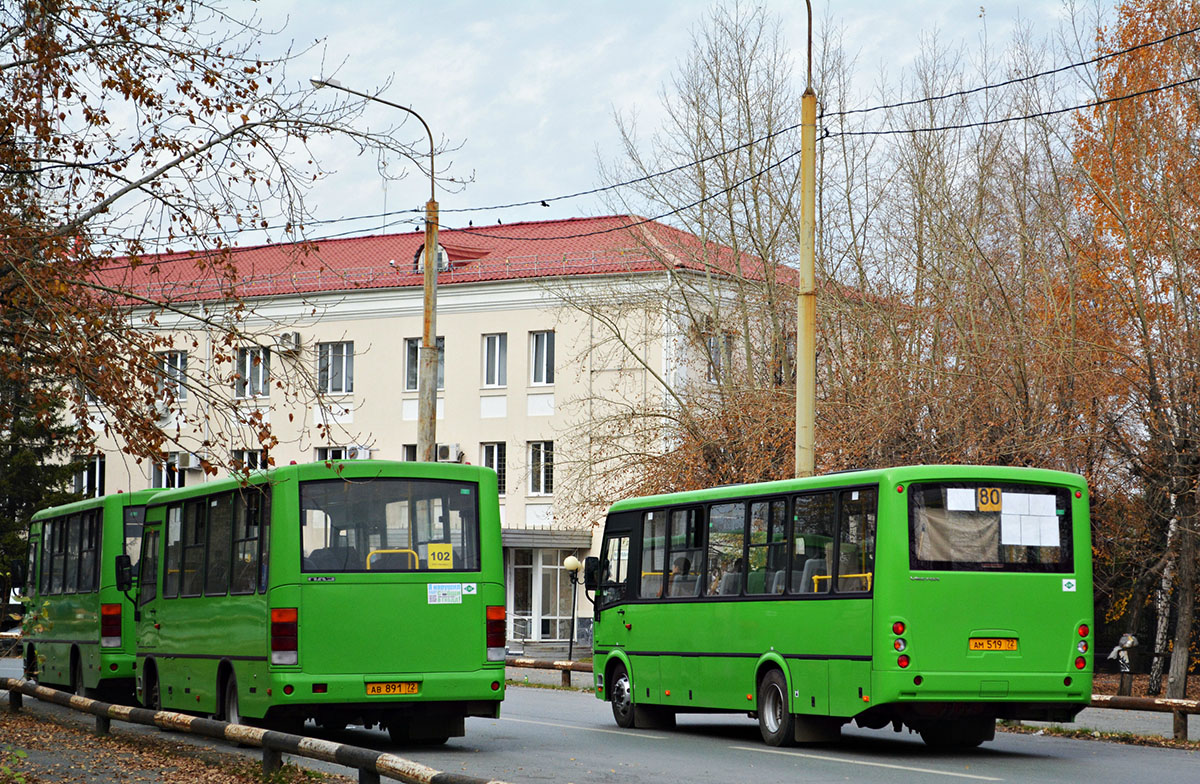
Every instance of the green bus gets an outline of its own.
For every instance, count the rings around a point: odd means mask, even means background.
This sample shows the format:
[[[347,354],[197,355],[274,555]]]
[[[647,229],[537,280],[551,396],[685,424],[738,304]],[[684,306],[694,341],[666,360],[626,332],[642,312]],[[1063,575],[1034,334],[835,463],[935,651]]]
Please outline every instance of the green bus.
[[[43,683],[64,686],[79,695],[92,694],[127,700],[133,697],[135,650],[133,608],[118,588],[114,565],[116,555],[125,554],[136,557],[140,547],[146,504],[156,491],[150,490],[97,497],[41,511],[33,516],[29,533],[24,593],[30,598],[24,637],[24,675]]]
[[[1050,470],[975,466],[913,466],[839,473],[784,481],[724,487],[620,501],[608,511],[600,556],[585,563],[585,585],[595,591],[594,682],[597,697],[611,702],[615,721],[622,727],[672,726],[677,713],[739,711],[757,717],[763,740],[773,746],[836,739],[847,721],[866,728],[907,727],[933,746],[974,746],[993,738],[996,719],[1070,721],[1090,702],[1093,661],[1093,609],[1088,489],[1082,476]]]
[[[232,722],[259,721],[294,732],[309,718],[326,728],[383,725],[397,742],[439,743],[464,734],[465,716],[497,717],[504,694],[505,608],[497,477],[491,469],[453,464],[352,460],[293,465],[158,493],[147,509],[137,599],[138,696],[146,706],[214,715]]]

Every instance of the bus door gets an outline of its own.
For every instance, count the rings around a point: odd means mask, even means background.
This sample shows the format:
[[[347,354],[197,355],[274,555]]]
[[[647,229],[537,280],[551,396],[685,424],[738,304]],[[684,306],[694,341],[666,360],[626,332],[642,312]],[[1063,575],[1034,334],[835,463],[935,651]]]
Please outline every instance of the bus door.
[[[630,554],[633,537],[632,522],[637,519],[635,514],[611,515],[607,523],[601,550],[595,605],[595,620],[594,643],[597,649],[624,648],[628,644],[628,634],[626,616],[630,609],[627,600],[631,597],[630,580]]]
[[[138,568],[135,574],[137,579],[137,593],[136,597],[137,609],[135,613],[138,650],[153,650],[158,647],[160,638],[158,613],[159,597],[158,566],[160,554],[161,525],[146,523],[141,538],[141,553],[138,559]]]

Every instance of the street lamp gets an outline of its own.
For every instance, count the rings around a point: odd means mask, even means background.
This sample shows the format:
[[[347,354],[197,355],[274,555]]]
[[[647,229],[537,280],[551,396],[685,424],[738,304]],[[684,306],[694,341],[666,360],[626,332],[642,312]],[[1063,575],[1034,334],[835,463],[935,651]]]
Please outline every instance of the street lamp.
[[[568,660],[573,660],[573,645],[576,634],[576,604],[577,586],[579,582],[579,572],[583,565],[581,561],[574,555],[570,555],[563,561],[563,567],[569,572],[569,576],[572,587],[571,626],[568,649]]]
[[[436,305],[438,230],[438,205],[436,199],[436,191],[434,159],[435,153],[434,141],[428,125],[422,117],[412,109],[387,100],[348,88],[333,79],[311,78],[310,82],[316,88],[328,87],[407,112],[420,121],[429,138],[430,176],[430,198],[426,205],[425,225],[423,326],[422,343],[419,351],[417,460],[433,463],[436,459],[436,386],[438,359],[436,343]]]

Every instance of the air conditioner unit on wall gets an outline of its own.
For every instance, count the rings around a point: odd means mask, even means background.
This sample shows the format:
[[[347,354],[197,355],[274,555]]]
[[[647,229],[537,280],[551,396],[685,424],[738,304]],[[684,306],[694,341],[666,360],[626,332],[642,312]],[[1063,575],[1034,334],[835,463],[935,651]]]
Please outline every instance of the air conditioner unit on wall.
[[[299,351],[301,347],[301,337],[299,332],[295,331],[290,331],[277,334],[275,337],[276,349],[283,353],[293,353]]]
[[[371,449],[366,446],[356,445],[352,446],[346,447],[346,459],[370,459],[371,455]]]
[[[436,450],[436,460],[439,462],[458,462],[462,454],[459,444],[444,444],[438,443]]]
[[[198,470],[202,469],[202,462],[205,457],[201,454],[182,452],[177,456],[177,466],[179,469],[194,470]]]

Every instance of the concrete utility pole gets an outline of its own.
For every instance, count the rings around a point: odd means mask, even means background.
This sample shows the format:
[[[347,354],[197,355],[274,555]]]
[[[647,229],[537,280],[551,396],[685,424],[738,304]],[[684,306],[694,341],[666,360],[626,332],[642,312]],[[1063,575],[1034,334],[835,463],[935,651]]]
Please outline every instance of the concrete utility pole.
[[[816,311],[815,276],[815,184],[816,94],[812,86],[812,19],[811,2],[806,0],[808,11],[808,60],[806,89],[802,97],[801,150],[801,250],[797,312],[796,395],[796,426],[795,473],[797,477],[811,476],[815,469],[814,438],[816,353],[815,338]]]
[[[433,137],[428,125],[420,115],[410,108],[345,87],[339,81],[314,78],[309,81],[316,88],[329,87],[409,113],[420,121],[429,139],[430,198],[426,205],[424,257],[423,328],[418,367],[418,417],[417,460],[425,462],[436,462],[436,401],[438,358],[436,342],[436,297],[438,254],[438,204],[436,200],[435,149]]]

